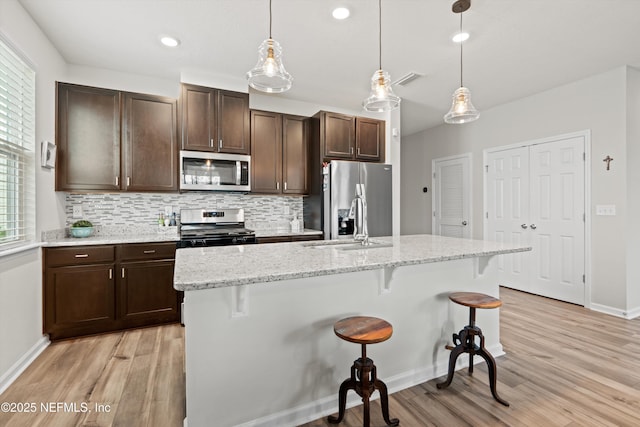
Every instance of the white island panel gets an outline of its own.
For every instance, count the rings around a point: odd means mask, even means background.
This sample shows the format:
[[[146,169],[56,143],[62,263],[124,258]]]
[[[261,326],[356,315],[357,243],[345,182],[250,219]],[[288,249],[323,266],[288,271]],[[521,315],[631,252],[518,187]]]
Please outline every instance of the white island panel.
[[[220,426],[293,426],[338,411],[337,394],[340,383],[349,376],[349,368],[360,353],[360,346],[340,340],[333,332],[333,324],[341,318],[354,315],[369,315],[383,318],[393,324],[394,334],[388,341],[368,346],[368,354],[377,365],[379,378],[386,382],[392,392],[418,384],[446,373],[449,353],[443,346],[468,322],[468,309],[449,303],[448,294],[453,291],[474,291],[499,296],[495,258],[475,254],[441,262],[398,264],[386,278],[381,268],[366,268],[370,262],[376,262],[380,248],[346,256],[366,267],[361,271],[260,282],[244,287],[248,310],[245,316],[233,317],[237,304],[237,286],[220,286],[220,278],[215,272],[228,249],[209,251],[210,282],[218,284],[185,292],[187,425],[191,427]],[[499,310],[478,310],[478,323],[486,335],[486,347],[495,356],[503,354],[499,339]],[[287,251],[295,252],[296,243],[263,246],[289,245],[272,252]],[[350,391],[349,400],[351,405],[360,403],[360,398]],[[503,246],[498,253],[527,249]],[[488,386],[484,398],[493,401]],[[322,256],[323,250],[305,248]],[[247,259],[239,259],[234,266],[242,265]],[[453,388],[461,386],[454,378]],[[453,393],[450,388],[440,393]],[[391,291],[381,293],[385,287]]]

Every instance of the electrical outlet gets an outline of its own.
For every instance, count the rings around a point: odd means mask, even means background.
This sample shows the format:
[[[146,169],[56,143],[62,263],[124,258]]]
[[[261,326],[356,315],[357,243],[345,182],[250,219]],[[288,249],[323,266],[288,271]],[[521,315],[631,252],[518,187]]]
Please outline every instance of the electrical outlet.
[[[75,219],[80,219],[83,217],[83,213],[82,206],[80,205],[73,205],[73,210],[72,217]]]

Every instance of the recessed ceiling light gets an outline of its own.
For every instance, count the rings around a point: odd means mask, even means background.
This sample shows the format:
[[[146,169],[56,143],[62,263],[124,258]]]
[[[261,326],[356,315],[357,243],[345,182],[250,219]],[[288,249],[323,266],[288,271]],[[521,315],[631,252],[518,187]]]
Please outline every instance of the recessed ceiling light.
[[[179,40],[173,37],[168,36],[164,36],[160,38],[161,43],[166,46],[171,47],[176,47],[180,44]]]
[[[332,16],[336,19],[341,20],[343,20],[349,17],[350,13],[349,9],[345,7],[337,7],[339,8],[335,8],[332,12]]]
[[[460,43],[466,41],[469,37],[470,36],[469,33],[465,32],[461,32],[454,35],[452,39],[455,42]]]

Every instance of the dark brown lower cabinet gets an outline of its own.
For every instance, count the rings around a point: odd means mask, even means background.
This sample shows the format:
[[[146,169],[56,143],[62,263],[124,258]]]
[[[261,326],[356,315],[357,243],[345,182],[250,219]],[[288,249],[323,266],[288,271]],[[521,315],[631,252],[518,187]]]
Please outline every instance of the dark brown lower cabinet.
[[[321,233],[316,235],[299,235],[277,236],[273,236],[257,237],[257,243],[261,244],[264,243],[270,243],[293,242],[301,241],[322,240],[323,237]]]
[[[173,288],[175,243],[154,243],[149,244],[97,245],[44,249],[44,303],[43,330],[53,340],[124,329],[179,321],[182,294]]]
[[[179,320],[178,301],[175,290],[171,287],[163,286],[157,284],[173,283],[174,260],[156,260],[155,261],[129,262],[120,264],[120,281],[119,314],[121,319],[129,327],[146,325],[150,323],[161,323]]]

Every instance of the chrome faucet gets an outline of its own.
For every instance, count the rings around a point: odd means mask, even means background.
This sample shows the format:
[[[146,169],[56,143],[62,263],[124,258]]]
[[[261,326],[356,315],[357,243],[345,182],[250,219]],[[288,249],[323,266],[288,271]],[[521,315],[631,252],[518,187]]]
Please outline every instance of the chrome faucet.
[[[360,241],[364,246],[369,245],[369,239],[367,221],[367,206],[365,188],[364,184],[356,184],[356,197],[353,199],[349,215],[349,218],[354,218],[354,232],[353,237],[355,241]]]

